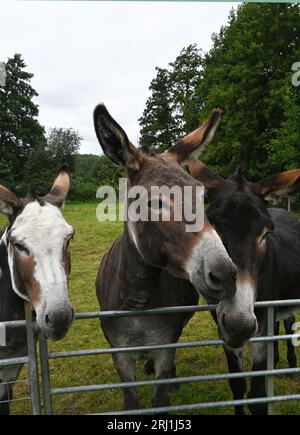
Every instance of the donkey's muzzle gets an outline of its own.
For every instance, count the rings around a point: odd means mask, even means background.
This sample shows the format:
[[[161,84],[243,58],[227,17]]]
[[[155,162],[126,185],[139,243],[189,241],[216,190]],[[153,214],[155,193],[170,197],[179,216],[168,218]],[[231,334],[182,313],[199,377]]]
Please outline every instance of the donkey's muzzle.
[[[59,340],[63,338],[67,333],[74,319],[74,312],[71,306],[67,307],[64,307],[64,309],[46,312],[44,319],[45,328],[42,329],[47,338],[54,340]]]
[[[223,314],[218,316],[219,330],[220,328],[221,335],[227,345],[232,348],[240,348],[251,338],[256,334],[257,330],[257,320],[255,316],[247,315],[249,316],[244,315],[236,316],[228,314],[227,315],[223,313]]]

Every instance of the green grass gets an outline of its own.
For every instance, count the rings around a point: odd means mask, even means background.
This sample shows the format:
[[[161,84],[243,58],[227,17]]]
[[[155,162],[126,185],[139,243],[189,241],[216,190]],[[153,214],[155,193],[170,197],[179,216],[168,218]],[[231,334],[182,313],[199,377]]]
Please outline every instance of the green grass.
[[[76,235],[72,245],[72,270],[70,286],[70,295],[73,306],[77,312],[95,311],[99,309],[95,293],[95,287],[94,283],[100,260],[113,241],[122,231],[122,223],[99,223],[96,219],[96,203],[81,204],[71,203],[66,206],[64,213],[67,219],[76,228]],[[60,387],[86,385],[119,382],[118,378],[110,356],[104,356],[75,358],[50,361],[52,387]],[[85,393],[73,395],[55,396],[53,401],[55,414],[77,414],[101,412],[121,409],[122,403],[122,393],[118,390],[101,392]],[[206,347],[206,348],[184,349],[178,350],[177,357],[177,371],[179,376],[184,376],[219,373],[227,373],[225,358],[221,347]],[[64,351],[107,347],[107,343],[100,329],[98,320],[84,321],[75,322],[68,335],[64,340],[56,343],[49,343],[49,351]],[[178,404],[226,400],[232,399],[230,388],[226,381],[184,384],[172,397],[172,404]],[[208,313],[197,313],[185,329],[181,341],[192,341],[217,338],[216,326]],[[276,380],[276,394],[300,393],[300,380],[281,377]],[[300,414],[300,403],[291,402],[275,405],[275,413],[290,414]],[[27,414],[31,412],[30,403],[21,401],[13,403],[12,410],[13,414]],[[140,390],[144,406],[149,406],[153,389],[146,387]],[[206,411],[194,411],[199,414],[233,414],[233,408],[224,408]],[[26,387],[22,384],[16,386],[15,393],[16,398],[24,397],[27,393]],[[285,351],[285,344],[280,344],[281,362],[279,367],[286,367]],[[142,362],[138,362],[138,379],[143,379],[142,370]],[[249,360],[247,356],[245,368],[249,368]],[[27,377],[24,369],[21,378]],[[300,355],[297,349],[299,362]],[[5,222],[1,220],[0,224]]]

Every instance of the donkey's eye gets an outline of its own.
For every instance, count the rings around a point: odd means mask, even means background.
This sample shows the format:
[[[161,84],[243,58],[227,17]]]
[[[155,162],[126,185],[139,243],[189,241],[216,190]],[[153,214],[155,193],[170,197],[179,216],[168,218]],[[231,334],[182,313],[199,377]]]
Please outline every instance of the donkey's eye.
[[[260,244],[262,244],[266,242],[266,238],[268,233],[266,233],[261,237],[260,242]]]
[[[265,230],[261,236],[259,240],[259,245],[263,245],[266,242],[267,236],[270,232],[271,231]]]
[[[24,254],[29,255],[29,250],[23,245],[19,243],[15,243],[14,246],[18,251]]]

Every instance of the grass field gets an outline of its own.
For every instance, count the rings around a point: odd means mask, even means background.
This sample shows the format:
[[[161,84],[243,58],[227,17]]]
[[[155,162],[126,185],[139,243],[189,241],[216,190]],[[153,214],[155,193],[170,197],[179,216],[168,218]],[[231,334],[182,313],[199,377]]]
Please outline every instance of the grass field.
[[[100,260],[113,241],[122,231],[122,223],[99,223],[96,219],[96,204],[67,204],[64,213],[67,219],[76,229],[76,235],[72,245],[72,270],[70,288],[70,297],[76,312],[96,311],[99,309],[95,293],[95,279]],[[51,361],[51,379],[53,387],[75,386],[119,382],[110,355],[93,357],[85,357]],[[54,397],[54,413],[59,414],[78,414],[102,412],[121,409],[122,403],[122,396],[119,390],[60,396]],[[177,350],[177,371],[179,376],[219,373],[227,372],[224,354],[220,347],[201,348]],[[75,322],[68,335],[64,340],[56,343],[49,343],[49,350],[54,351],[64,351],[107,347],[106,341],[99,327],[99,321],[95,320],[89,321],[85,320]],[[200,402],[227,400],[232,398],[228,383],[225,381],[213,382],[194,383],[183,385],[172,397],[172,404],[182,404]],[[217,338],[216,328],[208,313],[197,313],[185,329],[181,341],[192,341]],[[300,393],[300,380],[281,377],[276,380],[276,394]],[[295,402],[275,404],[275,413],[294,414],[300,414],[300,404]],[[32,412],[29,402],[18,401],[13,404],[12,409],[13,414],[26,414]],[[150,405],[152,390],[148,387],[141,389],[141,395],[144,405]],[[225,408],[207,411],[197,411],[194,413],[227,414],[233,414],[233,408]],[[26,388],[21,384],[16,387],[16,398],[21,398],[27,394]],[[279,367],[286,367],[285,345],[281,344],[281,359]],[[138,380],[142,379],[142,363],[138,363]],[[245,368],[249,368],[249,360],[247,359]],[[21,377],[27,377],[24,369]],[[298,350],[298,359],[300,362],[300,354]],[[2,219],[0,224],[5,223]]]

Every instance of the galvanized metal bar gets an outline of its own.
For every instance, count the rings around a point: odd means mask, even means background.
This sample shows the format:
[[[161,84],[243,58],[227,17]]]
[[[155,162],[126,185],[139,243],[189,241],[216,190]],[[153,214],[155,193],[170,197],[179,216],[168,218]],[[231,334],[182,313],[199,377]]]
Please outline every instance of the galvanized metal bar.
[[[31,306],[27,303],[25,303],[25,311],[26,323],[27,335],[28,357],[28,365],[30,388],[31,392],[32,408],[33,415],[41,415],[41,402],[39,380],[38,365],[36,347],[36,342],[34,334]]]
[[[40,352],[41,372],[43,392],[44,415],[52,415],[52,400],[51,391],[49,363],[48,354],[48,348],[47,341],[43,333],[39,333],[39,348]]]
[[[27,384],[28,386],[28,379],[24,379],[20,380],[16,379],[18,380],[6,381],[5,380],[5,385],[12,385],[23,384]]]
[[[104,348],[89,350],[72,351],[64,352],[60,352],[50,353],[48,356],[49,359],[56,359],[74,357],[90,356],[130,352],[147,351],[169,349],[197,347],[210,346],[222,345],[225,343],[223,341],[218,339],[219,340],[206,340],[194,342],[188,342],[170,343],[162,345],[140,346],[120,348]],[[300,338],[300,334],[289,334],[291,335],[257,337],[250,340],[251,343],[264,342],[285,340],[288,338]]]
[[[218,305],[198,305],[194,306],[167,307],[148,310],[124,311],[104,311],[84,313],[75,313],[75,320],[83,320],[103,318],[110,317],[132,317],[140,315],[145,315],[168,314],[187,312],[193,312],[214,311]],[[256,302],[255,305],[256,308],[261,308],[271,306],[277,307],[296,306],[300,306],[300,299],[294,299],[296,300],[268,301],[264,301]],[[26,326],[26,321],[9,321],[1,323],[7,327],[15,327]]]
[[[1,404],[8,403],[10,404],[14,402],[27,401],[31,401],[31,397],[27,396],[24,397],[16,398],[0,401]]]
[[[7,328],[13,328],[26,327],[26,322],[25,320],[22,320],[18,321],[9,321],[1,322],[1,325],[5,326]]]
[[[93,414],[94,415],[135,415],[158,414],[162,414],[168,412],[174,412],[191,411],[195,410],[204,409],[220,408],[237,406],[241,405],[245,405],[265,403],[273,403],[291,401],[300,400],[300,394],[295,395],[283,396],[275,396],[271,398],[258,398],[252,399],[234,400],[213,402],[192,404],[188,405],[177,405],[165,407],[150,408],[144,409],[140,409],[125,411],[121,411],[101,413]]]
[[[0,360],[0,367],[3,366],[15,365],[22,364],[27,364],[28,362],[28,357],[20,357],[16,358],[4,359]]]
[[[270,370],[258,371],[252,372],[252,371],[236,373],[229,373],[209,375],[203,375],[173,378],[145,381],[123,382],[118,383],[80,386],[73,387],[55,388],[51,389],[51,394],[54,395],[82,393],[124,388],[152,386],[168,384],[180,384],[187,383],[226,380],[245,378],[253,378],[263,376],[269,377],[274,376],[288,375],[296,373],[300,373],[300,368],[293,368],[291,369],[281,369],[269,371]]]
[[[71,357],[88,356],[96,355],[100,355],[120,353],[157,350],[170,349],[183,348],[203,346],[210,346],[218,344],[223,344],[222,340],[205,340],[207,341],[191,342],[175,343],[171,343],[163,345],[141,346],[130,347],[118,348],[108,348],[89,350],[76,351],[51,353],[49,355],[49,359],[55,359]]]
[[[267,310],[267,336],[273,336],[274,334],[275,311],[274,306],[269,306]],[[271,372],[274,368],[274,341],[267,342],[267,369]],[[274,376],[268,376],[266,382],[267,397],[270,398],[274,396]],[[268,401],[267,409],[268,415],[273,415],[273,403]]]
[[[158,308],[146,310],[116,311],[104,311],[85,313],[75,313],[75,320],[94,319],[101,318],[130,317],[143,316],[163,314],[170,314],[186,312],[194,312],[213,311],[217,309],[217,305],[198,305],[194,306],[188,306],[168,307]]]
[[[101,318],[116,317],[133,317],[141,315],[144,316],[150,315],[165,314],[169,314],[187,312],[194,312],[213,311],[217,309],[217,305],[197,305],[193,306],[166,307],[147,310],[123,311],[102,311],[86,313],[76,313],[75,320],[84,320]],[[261,308],[271,306],[278,307],[295,306],[299,306],[300,310],[300,299],[293,299],[291,300],[286,300],[264,301],[256,302],[255,305],[256,308]]]

